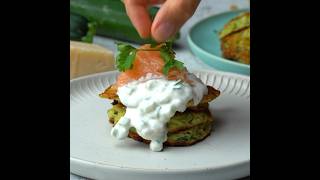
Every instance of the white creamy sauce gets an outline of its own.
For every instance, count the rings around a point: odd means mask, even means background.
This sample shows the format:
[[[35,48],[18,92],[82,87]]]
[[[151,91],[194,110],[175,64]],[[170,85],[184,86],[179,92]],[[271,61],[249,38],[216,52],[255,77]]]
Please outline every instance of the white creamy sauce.
[[[191,87],[192,85],[193,101],[195,106],[199,104],[201,101],[203,97],[203,95],[207,95],[208,93],[208,91],[207,86],[202,83],[202,81],[193,74],[191,73],[188,74],[188,79],[192,81]]]
[[[136,81],[133,81],[119,88],[117,93],[121,101],[126,107],[126,113],[112,129],[110,134],[118,139],[123,139],[127,137],[131,127],[134,127],[140,136],[147,140],[151,140],[150,147],[151,151],[161,151],[163,147],[163,143],[167,140],[167,131],[166,124],[177,111],[184,112],[187,107],[187,103],[192,99],[196,106],[201,100],[203,96],[208,93],[207,87],[197,77],[190,73],[188,77],[192,82],[190,85],[180,80],[174,81],[168,80],[163,76],[154,76],[151,74],[147,74],[146,76]]]

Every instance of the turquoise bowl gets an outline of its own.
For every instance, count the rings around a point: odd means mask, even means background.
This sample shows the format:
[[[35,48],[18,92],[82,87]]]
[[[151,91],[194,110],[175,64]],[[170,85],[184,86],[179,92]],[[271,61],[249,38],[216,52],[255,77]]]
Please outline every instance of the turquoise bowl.
[[[250,65],[245,64],[237,62],[223,58],[221,54],[220,43],[218,33],[228,21],[235,17],[241,13],[250,10],[246,9],[247,10],[239,10],[227,12],[209,17],[199,22],[192,27],[189,32],[187,37],[189,46],[194,55],[196,56],[205,63],[210,66],[218,70],[232,72],[246,75],[250,75]]]

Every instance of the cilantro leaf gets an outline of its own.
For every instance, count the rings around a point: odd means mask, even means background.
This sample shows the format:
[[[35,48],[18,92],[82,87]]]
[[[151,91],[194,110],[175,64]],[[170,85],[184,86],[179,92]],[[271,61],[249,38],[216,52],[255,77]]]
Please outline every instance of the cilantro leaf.
[[[160,50],[161,50],[169,54],[172,58],[173,59],[174,59],[175,53],[172,48],[172,43],[168,42],[167,42],[163,45],[162,45]]]
[[[171,61],[173,60],[171,59],[174,59],[173,55],[169,52],[167,51],[169,50],[163,49],[161,47],[160,52],[160,54],[163,59],[165,63],[167,63]]]
[[[172,62],[168,62],[164,65],[163,69],[163,73],[166,75],[168,75],[170,69],[174,66]]]
[[[180,70],[182,70],[184,67],[184,63],[181,62],[177,60],[172,60],[168,62],[164,65],[163,69],[163,73],[166,75],[168,75],[170,69],[172,68],[176,68]]]
[[[152,48],[154,48],[159,44],[155,42],[151,42],[150,47]]]
[[[163,68],[163,73],[166,75],[168,75],[169,70],[172,68],[176,68],[180,70],[182,70],[184,68],[184,64],[181,62],[175,59],[175,54],[173,50],[172,49],[172,44],[171,42],[167,42],[161,47],[160,52],[161,56],[165,62],[165,64]]]
[[[119,71],[124,71],[128,69],[131,69],[136,55],[137,49],[132,46],[127,44],[117,43],[117,47],[118,51],[116,52],[118,52],[116,56],[116,65]]]
[[[171,40],[166,42],[165,41],[165,46],[169,47],[168,48],[168,49],[172,49],[173,41]]]
[[[184,67],[184,63],[180,61],[176,60],[174,60],[174,67],[175,67],[180,70],[182,70]]]

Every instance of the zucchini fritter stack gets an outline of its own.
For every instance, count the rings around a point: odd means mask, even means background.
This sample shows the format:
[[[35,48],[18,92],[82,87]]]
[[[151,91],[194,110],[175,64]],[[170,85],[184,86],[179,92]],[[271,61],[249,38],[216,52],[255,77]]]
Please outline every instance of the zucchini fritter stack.
[[[213,119],[208,109],[208,103],[220,95],[220,91],[217,90],[207,85],[208,89],[208,94],[204,96],[201,102],[197,106],[193,106],[192,100],[188,104],[188,108],[183,112],[176,112],[174,116],[170,120],[167,124],[168,132],[168,139],[164,144],[168,146],[185,146],[194,144],[202,140],[211,134],[212,127],[213,123]],[[118,122],[121,117],[125,115],[126,108],[120,101],[117,95],[115,90],[110,85],[100,96],[104,98],[111,99],[113,100],[112,104],[112,108],[108,110],[109,122],[114,125]],[[149,143],[151,141],[146,140],[139,136],[132,126],[129,133],[129,137],[134,139],[145,143]]]

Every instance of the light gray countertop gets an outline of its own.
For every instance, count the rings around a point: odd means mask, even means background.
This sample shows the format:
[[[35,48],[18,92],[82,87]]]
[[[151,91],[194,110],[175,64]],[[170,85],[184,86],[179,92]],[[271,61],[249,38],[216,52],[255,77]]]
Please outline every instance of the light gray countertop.
[[[178,59],[184,62],[188,69],[213,69],[205,64],[192,54],[188,47],[187,38],[186,38],[189,30],[192,26],[200,20],[213,15],[218,14],[225,11],[229,11],[233,5],[239,9],[250,8],[249,0],[202,0],[198,8],[192,18],[190,18],[186,24],[182,27],[181,32],[181,37],[177,42],[178,48],[175,49],[177,59]],[[115,43],[114,45],[115,40],[109,38],[99,37],[95,37],[94,42],[95,44],[99,44],[115,52]],[[86,180],[88,179],[70,173],[70,180]],[[248,180],[251,178],[249,177],[240,180]]]

